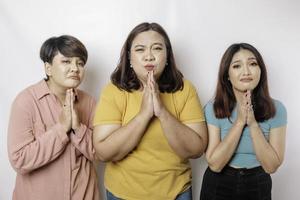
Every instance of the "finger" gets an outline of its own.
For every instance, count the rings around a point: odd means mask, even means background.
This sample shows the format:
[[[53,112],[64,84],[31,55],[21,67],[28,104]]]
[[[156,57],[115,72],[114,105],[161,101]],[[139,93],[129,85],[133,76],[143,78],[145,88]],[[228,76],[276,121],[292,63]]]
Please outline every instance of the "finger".
[[[247,91],[243,96],[242,104],[243,106],[247,106],[248,104],[247,95]]]
[[[70,105],[69,102],[69,97],[70,99],[69,95],[70,97],[69,90],[68,91],[67,89],[64,103],[63,107],[64,105],[64,108],[66,108]]]
[[[70,105],[72,113],[74,109],[73,105],[74,107],[74,94],[72,89],[70,92]]]
[[[71,106],[71,101],[72,95],[71,97],[72,93],[72,89],[68,89],[67,92],[67,98],[66,96],[67,101],[67,105],[70,106]]]
[[[154,81],[154,77],[153,74],[154,76],[154,71],[152,71],[154,70],[150,71],[150,78],[152,82]]]
[[[148,80],[148,85],[151,92],[152,94],[153,90],[153,86],[152,79],[152,74],[153,74],[151,70],[148,74],[149,79]]]
[[[150,76],[150,72],[148,70],[147,75],[147,83],[150,81],[151,77]]]

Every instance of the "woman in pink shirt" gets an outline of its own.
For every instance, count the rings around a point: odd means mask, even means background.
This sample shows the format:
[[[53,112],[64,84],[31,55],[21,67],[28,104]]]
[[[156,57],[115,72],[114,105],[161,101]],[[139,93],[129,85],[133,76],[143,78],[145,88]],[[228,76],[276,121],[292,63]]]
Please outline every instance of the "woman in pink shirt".
[[[86,93],[76,88],[80,85],[84,76],[85,66],[88,55],[86,48],[79,40],[71,36],[65,35],[58,37],[53,37],[45,41],[40,50],[40,56],[44,64],[45,71],[47,78],[25,89],[17,96],[12,105],[8,131],[8,149],[10,162],[17,173],[16,182],[13,197],[14,200],[68,200],[72,199],[77,200],[98,200],[99,196],[96,172],[92,162],[95,158],[95,152],[92,143],[92,122],[95,103],[94,99]]]

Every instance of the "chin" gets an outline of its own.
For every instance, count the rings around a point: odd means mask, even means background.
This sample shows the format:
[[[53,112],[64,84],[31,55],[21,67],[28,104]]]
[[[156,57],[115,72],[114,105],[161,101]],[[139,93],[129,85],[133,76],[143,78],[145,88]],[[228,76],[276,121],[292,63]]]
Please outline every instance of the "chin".
[[[234,91],[235,89],[236,91],[244,93],[248,91],[247,90],[253,91],[251,90],[254,90],[249,87],[234,87]]]
[[[70,88],[77,88],[80,84],[81,83],[79,80],[78,82],[68,83],[65,85],[65,87]]]

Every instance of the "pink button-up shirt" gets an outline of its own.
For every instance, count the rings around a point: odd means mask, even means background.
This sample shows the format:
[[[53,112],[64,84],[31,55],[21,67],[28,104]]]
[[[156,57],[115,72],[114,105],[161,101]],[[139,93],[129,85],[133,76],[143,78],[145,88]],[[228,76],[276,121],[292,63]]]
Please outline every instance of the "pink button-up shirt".
[[[95,102],[92,97],[80,90],[76,90],[78,101],[78,112],[81,122],[80,128],[73,133],[66,134],[63,130],[62,126],[59,122],[59,118],[62,108],[57,98],[49,89],[45,81],[43,80],[38,83],[29,87],[20,93],[13,102],[8,130],[8,149],[10,161],[13,167],[17,172],[16,182],[13,196],[13,200],[99,200],[99,195],[96,172],[92,162],[95,157],[95,152],[92,143],[92,124]]]

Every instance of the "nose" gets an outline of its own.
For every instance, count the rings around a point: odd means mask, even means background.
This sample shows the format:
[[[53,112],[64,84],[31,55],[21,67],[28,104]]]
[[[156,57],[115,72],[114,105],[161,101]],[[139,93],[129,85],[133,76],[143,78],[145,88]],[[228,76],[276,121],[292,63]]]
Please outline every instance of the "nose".
[[[78,72],[79,71],[78,67],[76,63],[72,63],[71,66],[71,71],[74,72]]]
[[[149,50],[145,52],[145,61],[151,61],[155,60],[155,58],[151,50]]]
[[[243,70],[243,74],[246,75],[250,75],[251,73],[249,66],[245,65]]]

